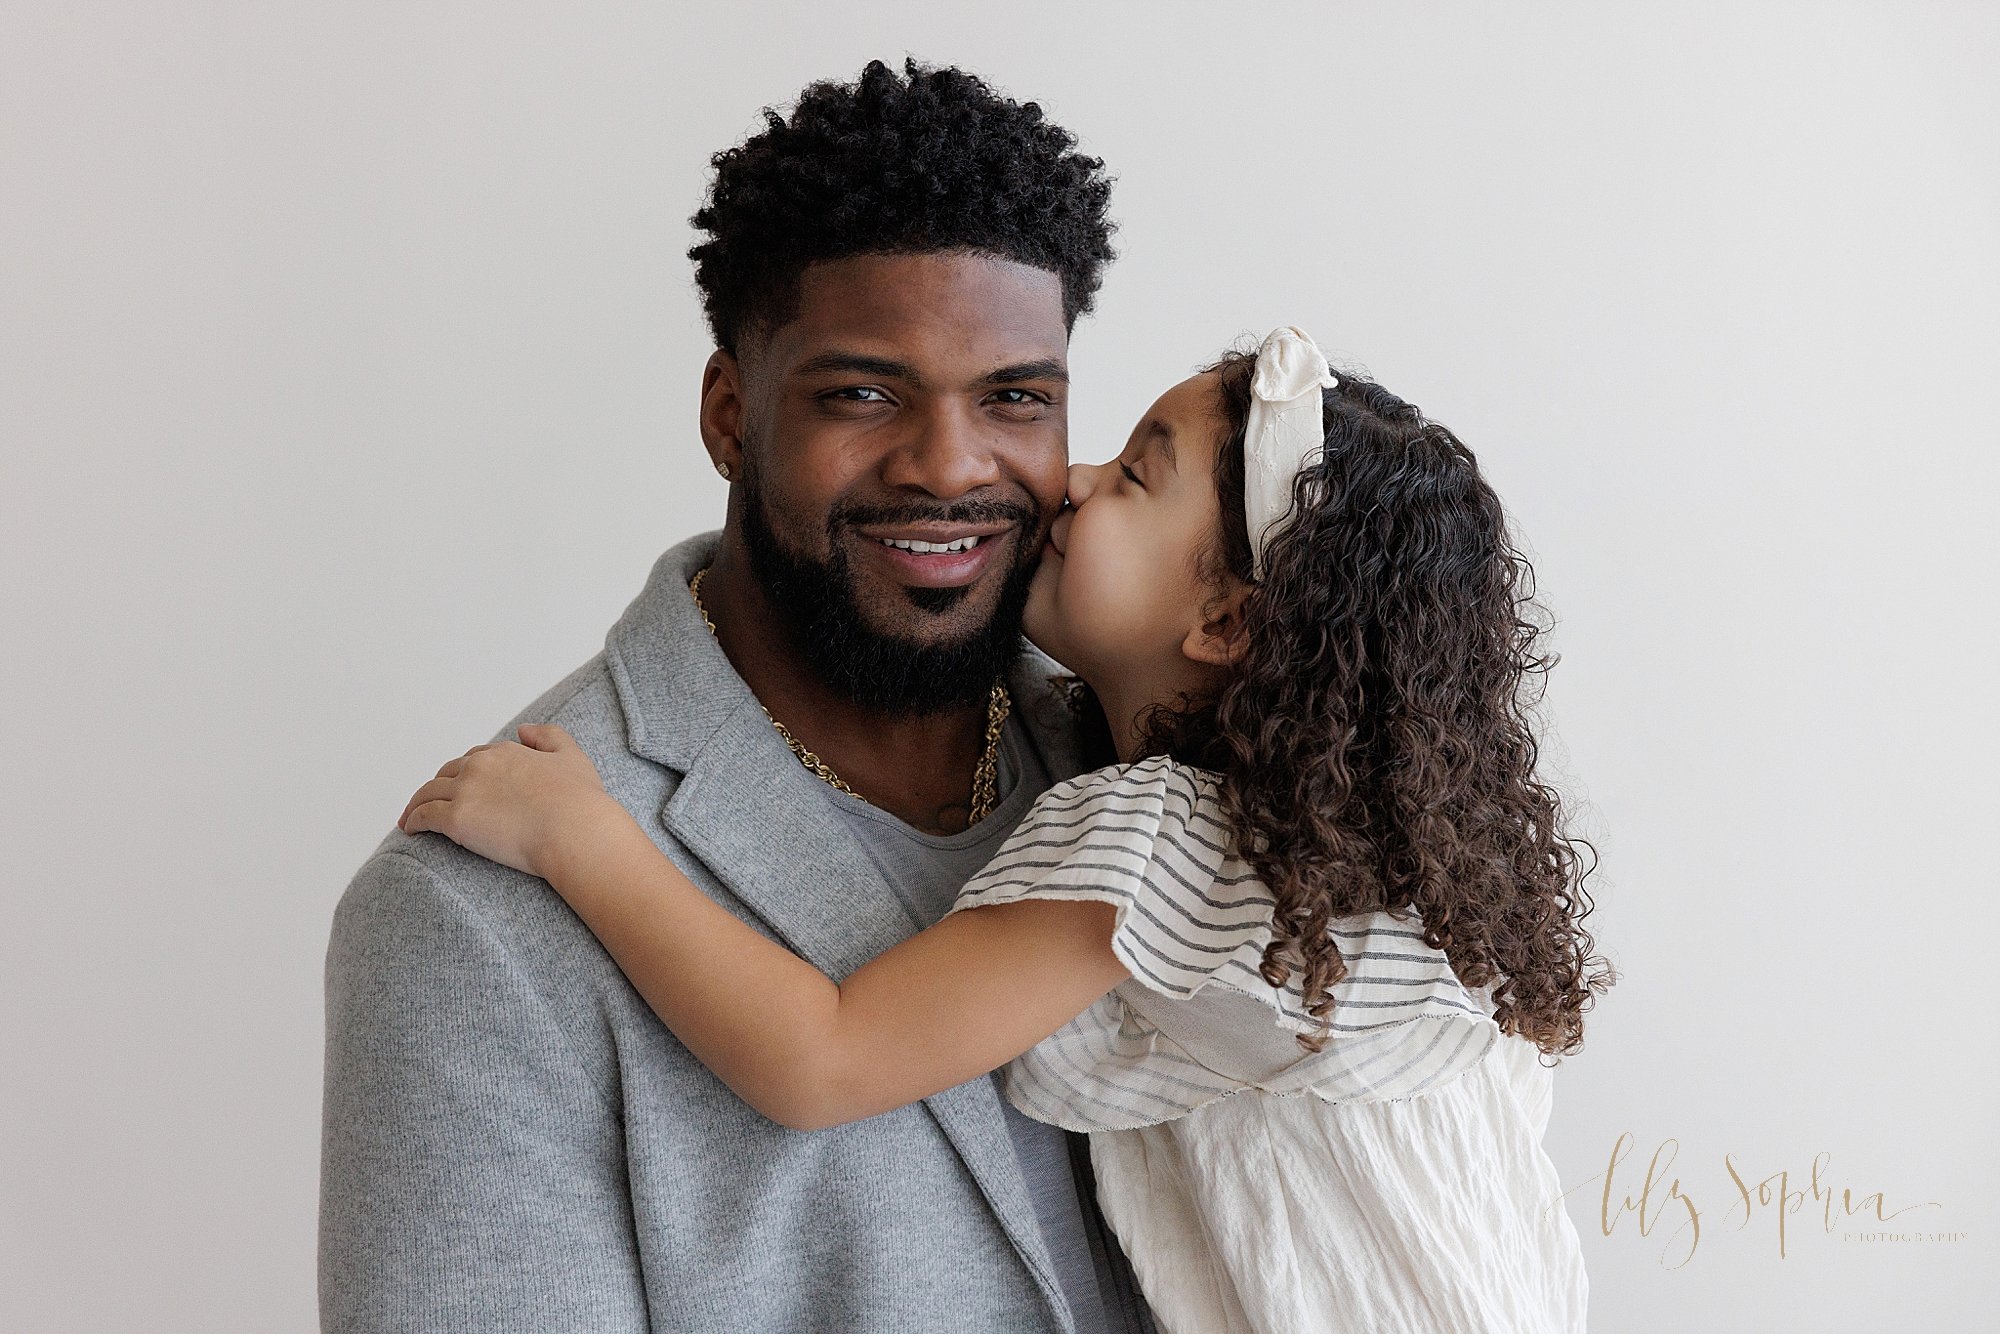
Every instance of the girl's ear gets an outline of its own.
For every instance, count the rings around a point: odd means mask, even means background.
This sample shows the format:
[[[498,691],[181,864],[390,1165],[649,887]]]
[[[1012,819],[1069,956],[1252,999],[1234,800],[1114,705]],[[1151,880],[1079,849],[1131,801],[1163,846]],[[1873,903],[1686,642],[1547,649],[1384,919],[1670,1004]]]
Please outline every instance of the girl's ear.
[[[1201,613],[1202,618],[1188,632],[1181,646],[1184,656],[1195,662],[1222,667],[1233,665],[1247,649],[1247,629],[1243,612],[1244,604],[1254,586],[1230,575],[1225,590],[1206,604]]]

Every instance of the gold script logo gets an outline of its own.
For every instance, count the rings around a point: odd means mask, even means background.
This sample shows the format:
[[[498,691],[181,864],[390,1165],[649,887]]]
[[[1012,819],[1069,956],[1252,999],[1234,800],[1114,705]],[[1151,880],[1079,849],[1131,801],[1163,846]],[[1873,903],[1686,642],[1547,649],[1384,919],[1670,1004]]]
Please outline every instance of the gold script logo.
[[[1703,1186],[1700,1199],[1674,1167],[1681,1146],[1676,1138],[1665,1138],[1653,1151],[1642,1174],[1633,1163],[1635,1135],[1625,1131],[1614,1142],[1605,1171],[1582,1182],[1564,1195],[1602,1179],[1598,1226],[1607,1239],[1622,1227],[1648,1238],[1665,1223],[1672,1226],[1662,1240],[1661,1264],[1675,1270],[1693,1260],[1709,1222],[1739,1232],[1762,1220],[1773,1236],[1779,1259],[1788,1257],[1794,1217],[1811,1207],[1824,1233],[1831,1234],[1849,1219],[1863,1215],[1873,1222],[1883,1222],[1913,1210],[1942,1207],[1939,1201],[1923,1201],[1890,1208],[1884,1190],[1863,1192],[1852,1186],[1835,1187],[1826,1177],[1831,1152],[1819,1152],[1798,1180],[1788,1168],[1753,1177],[1731,1154],[1724,1153],[1719,1176]],[[1918,1239],[1957,1240],[1964,1233],[1910,1234]],[[1713,1214],[1718,1197],[1729,1201],[1725,1213]]]

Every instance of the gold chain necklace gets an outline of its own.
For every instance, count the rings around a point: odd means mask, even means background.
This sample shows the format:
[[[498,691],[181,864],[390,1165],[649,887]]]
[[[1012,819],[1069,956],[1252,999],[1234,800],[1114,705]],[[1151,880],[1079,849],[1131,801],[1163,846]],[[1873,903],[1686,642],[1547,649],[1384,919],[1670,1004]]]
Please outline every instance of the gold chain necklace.
[[[989,697],[983,750],[974,775],[968,827],[985,819],[997,804],[997,764],[1001,734],[1011,709],[1011,698],[1004,682],[995,682]],[[760,707],[776,730],[805,768],[840,792],[860,800],[866,800],[842,779],[827,763],[797,740],[760,702]],[[705,566],[688,583],[698,612],[711,634],[718,634],[701,598],[700,586],[709,570]]]

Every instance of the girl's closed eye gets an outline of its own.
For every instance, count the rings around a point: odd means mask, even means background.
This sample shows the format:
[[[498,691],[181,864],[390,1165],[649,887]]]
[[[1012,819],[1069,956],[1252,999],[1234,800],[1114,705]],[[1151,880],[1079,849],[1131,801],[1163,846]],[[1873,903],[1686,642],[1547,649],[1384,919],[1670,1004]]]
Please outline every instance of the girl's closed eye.
[[[1144,484],[1132,467],[1121,459],[1119,463],[1119,468],[1125,477],[1142,490],[1146,489]]]

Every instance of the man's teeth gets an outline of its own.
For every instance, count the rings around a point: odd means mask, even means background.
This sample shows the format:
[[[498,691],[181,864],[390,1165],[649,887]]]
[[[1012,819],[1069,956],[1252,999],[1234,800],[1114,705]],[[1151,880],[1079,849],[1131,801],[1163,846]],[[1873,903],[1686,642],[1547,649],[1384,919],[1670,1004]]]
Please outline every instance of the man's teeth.
[[[957,553],[969,550],[978,544],[984,538],[974,536],[947,543],[934,543],[917,540],[887,539],[877,539],[885,545],[921,554]]]

